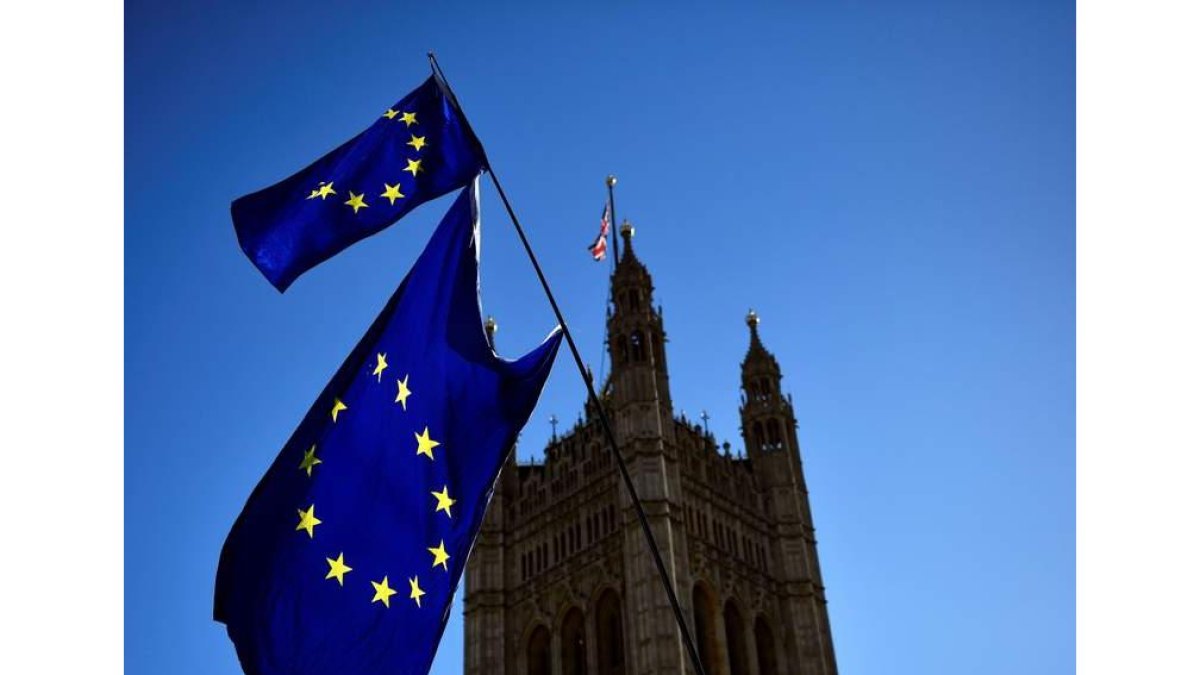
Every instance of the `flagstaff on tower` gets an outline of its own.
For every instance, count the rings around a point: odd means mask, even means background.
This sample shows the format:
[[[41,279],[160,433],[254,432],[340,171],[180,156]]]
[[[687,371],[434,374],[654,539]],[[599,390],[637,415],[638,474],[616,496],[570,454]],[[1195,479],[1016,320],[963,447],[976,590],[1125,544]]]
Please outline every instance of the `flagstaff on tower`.
[[[610,174],[605,179],[608,191],[609,209],[610,222],[616,223],[614,192],[613,188],[617,182],[616,175]],[[614,272],[616,268],[616,264],[619,259],[619,250],[615,230],[613,233],[613,258]]]
[[[612,369],[601,385],[603,400],[588,402],[572,428],[553,429],[540,462],[509,467],[497,493],[502,505],[489,511],[484,532],[470,560],[464,604],[467,675],[494,675],[498,672],[560,672],[696,674],[668,597],[653,592],[657,567],[640,539],[635,502],[622,496],[621,477],[608,470],[596,444],[603,432],[602,411],[619,431],[616,443],[642,498],[654,507],[644,513],[667,571],[686,604],[685,620],[698,638],[696,658],[709,675],[734,673],[836,675],[837,670],[794,411],[781,385],[783,372],[761,338],[758,312],[749,311],[731,319],[746,321],[749,347],[741,367],[741,405],[732,419],[741,432],[738,444],[716,440],[710,422],[723,414],[704,408],[695,422],[673,404],[665,321],[648,260],[633,254],[634,224],[618,220],[624,245],[612,275],[604,345]],[[738,495],[766,495],[746,501]]]

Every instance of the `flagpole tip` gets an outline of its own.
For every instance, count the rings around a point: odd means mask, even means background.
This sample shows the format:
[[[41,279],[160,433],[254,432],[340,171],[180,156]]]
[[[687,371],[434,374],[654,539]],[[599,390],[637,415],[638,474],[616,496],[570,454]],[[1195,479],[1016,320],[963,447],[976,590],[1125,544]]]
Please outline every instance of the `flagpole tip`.
[[[606,185],[610,188],[614,186],[617,182],[617,178],[614,175],[610,174],[606,178]]]

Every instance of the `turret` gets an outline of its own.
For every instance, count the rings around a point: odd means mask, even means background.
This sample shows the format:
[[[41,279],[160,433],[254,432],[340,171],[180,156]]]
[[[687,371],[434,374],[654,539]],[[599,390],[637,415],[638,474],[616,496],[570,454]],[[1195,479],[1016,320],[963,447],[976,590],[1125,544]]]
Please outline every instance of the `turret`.
[[[746,318],[750,333],[750,344],[742,366],[742,404],[740,410],[743,436],[756,480],[765,492],[773,521],[774,557],[780,563],[777,572],[789,586],[782,599],[795,631],[785,638],[798,649],[805,663],[795,672],[835,674],[836,668],[816,547],[815,533],[796,432],[796,422],[791,397],[783,395],[781,386],[782,374],[777,360],[764,346],[759,335],[759,316],[751,309]]]
[[[642,407],[657,401],[662,415],[662,428],[671,428],[671,402],[664,345],[666,341],[661,309],[653,306],[653,284],[649,272],[635,254],[633,246],[634,227],[626,220],[621,226],[620,233],[624,242],[621,257],[612,276],[611,290],[613,308],[608,318],[608,345],[612,367],[610,379],[612,404],[615,410],[635,406]],[[659,426],[638,424],[644,431]]]
[[[745,320],[750,330],[750,345],[742,364],[742,396],[741,417],[746,446],[751,457],[789,451],[795,452],[794,433],[795,421],[790,397],[784,398],[781,389],[782,374],[776,358],[764,347],[758,332],[759,318],[754,310],[750,310]]]
[[[611,407],[618,443],[646,513],[646,518],[672,581],[682,578],[686,568],[686,536],[682,527],[682,494],[666,360],[662,312],[653,305],[653,284],[649,273],[633,249],[634,227],[626,221],[619,230],[624,244],[612,278],[613,309],[608,319],[608,343],[612,365],[608,403]],[[626,563],[624,596],[628,601],[626,617],[631,627],[630,644],[639,646],[631,651],[628,673],[672,672],[684,653],[679,631],[673,624],[672,608],[656,585],[660,583],[627,495],[622,493],[622,517]],[[675,589],[682,596],[680,584]]]
[[[796,421],[790,396],[784,396],[781,386],[782,374],[776,357],[764,347],[759,334],[760,317],[752,308],[745,318],[750,332],[750,345],[741,366],[742,392],[740,412],[744,442],[755,471],[767,485],[797,485],[805,492],[796,433]]]

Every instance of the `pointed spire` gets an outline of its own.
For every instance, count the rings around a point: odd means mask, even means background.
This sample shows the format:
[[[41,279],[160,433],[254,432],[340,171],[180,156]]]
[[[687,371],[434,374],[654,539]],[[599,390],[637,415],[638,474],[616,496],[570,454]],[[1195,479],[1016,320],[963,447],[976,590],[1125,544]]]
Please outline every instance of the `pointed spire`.
[[[757,370],[765,366],[770,371],[777,374],[779,370],[778,365],[772,353],[766,348],[761,339],[758,330],[760,318],[754,309],[750,309],[745,317],[745,321],[750,330],[750,344],[745,358],[742,364],[743,368],[752,367]]]
[[[745,319],[746,323],[750,330],[750,346],[748,351],[751,353],[756,352],[767,352],[767,351],[760,338],[758,330],[758,326],[760,322],[759,316],[754,309],[750,309]]]

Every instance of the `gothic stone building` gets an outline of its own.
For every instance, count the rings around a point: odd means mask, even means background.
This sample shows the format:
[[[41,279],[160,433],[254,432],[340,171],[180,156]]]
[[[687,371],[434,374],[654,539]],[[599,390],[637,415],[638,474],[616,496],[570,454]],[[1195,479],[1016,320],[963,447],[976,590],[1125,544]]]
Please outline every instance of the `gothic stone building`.
[[[836,665],[791,399],[781,392],[779,364],[759,339],[757,315],[748,315],[750,345],[742,366],[741,426],[746,450],[744,459],[719,450],[713,437],[673,412],[661,308],[654,309],[651,275],[633,252],[631,226],[622,226],[623,251],[612,277],[613,308],[606,327],[612,370],[600,397],[643,504],[709,675],[835,675]],[[631,504],[605,442],[596,412],[590,405],[573,429],[551,441],[541,465],[518,465],[512,455],[502,472],[467,568],[465,600],[465,671],[470,675],[650,675],[692,672],[672,611]]]

